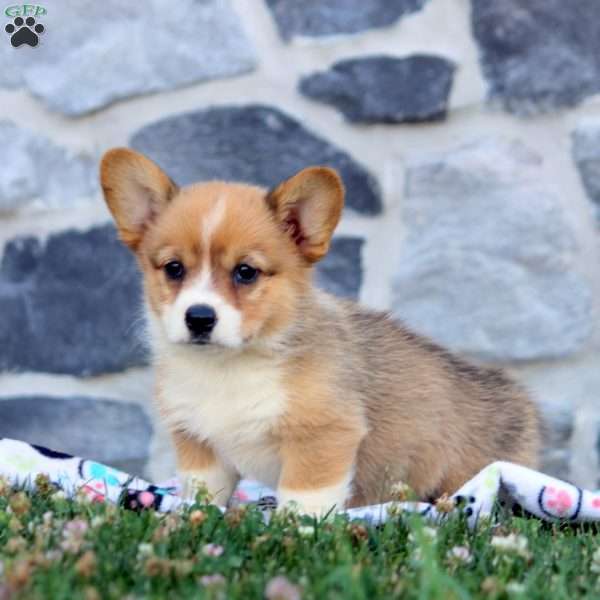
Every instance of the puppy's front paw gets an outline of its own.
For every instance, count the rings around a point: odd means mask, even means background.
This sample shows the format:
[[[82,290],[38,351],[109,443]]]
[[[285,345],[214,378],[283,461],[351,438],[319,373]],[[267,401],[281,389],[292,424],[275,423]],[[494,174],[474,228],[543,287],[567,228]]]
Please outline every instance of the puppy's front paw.
[[[199,494],[209,503],[213,501],[213,496],[210,492],[206,481],[201,474],[191,473],[180,473],[181,489],[181,496],[186,500],[193,501],[197,498]]]
[[[236,475],[225,470],[215,467],[216,468],[199,471],[180,471],[179,475],[182,487],[182,497],[188,501],[195,501],[199,494],[206,502],[216,504],[222,506],[226,505],[233,491],[238,479]]]
[[[346,486],[333,486],[314,490],[292,490],[280,488],[278,494],[278,504],[279,510],[292,510],[304,514],[312,515],[318,517],[322,517],[326,515],[344,510],[346,501],[348,497]]]

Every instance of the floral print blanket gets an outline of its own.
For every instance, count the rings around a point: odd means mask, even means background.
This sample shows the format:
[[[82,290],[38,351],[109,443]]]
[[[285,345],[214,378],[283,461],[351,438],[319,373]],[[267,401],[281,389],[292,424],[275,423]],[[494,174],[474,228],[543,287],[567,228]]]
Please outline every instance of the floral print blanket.
[[[459,489],[452,497],[439,501],[435,504],[402,501],[349,509],[344,512],[352,519],[363,519],[374,524],[381,523],[400,510],[420,513],[435,521],[455,510],[464,513],[470,525],[475,525],[481,517],[490,517],[495,508],[517,509],[547,521],[587,522],[600,521],[600,491],[589,491],[536,471],[512,463],[496,462],[488,466]],[[150,508],[163,512],[173,511],[185,503],[179,494],[179,486],[176,478],[159,486],[94,461],[77,457],[20,441],[0,437],[0,475],[13,485],[21,485],[34,490],[37,475],[46,475],[54,485],[68,496],[82,495],[92,501],[109,502],[135,510]],[[276,507],[275,493],[255,481],[243,480],[233,495],[236,503],[256,503],[267,512]]]

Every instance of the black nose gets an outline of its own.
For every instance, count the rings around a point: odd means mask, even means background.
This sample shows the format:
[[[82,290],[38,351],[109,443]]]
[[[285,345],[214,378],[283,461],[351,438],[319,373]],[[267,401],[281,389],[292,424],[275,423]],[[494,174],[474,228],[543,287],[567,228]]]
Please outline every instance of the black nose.
[[[185,321],[187,326],[193,337],[197,341],[206,341],[210,335],[216,324],[217,318],[215,311],[211,306],[205,305],[193,305],[187,309],[185,316]]]

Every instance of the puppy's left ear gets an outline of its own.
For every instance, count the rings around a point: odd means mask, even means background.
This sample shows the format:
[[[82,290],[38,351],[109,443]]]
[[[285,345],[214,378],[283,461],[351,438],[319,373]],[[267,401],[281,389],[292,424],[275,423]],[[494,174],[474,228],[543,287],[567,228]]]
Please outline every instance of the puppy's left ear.
[[[178,191],[173,181],[151,160],[139,153],[127,148],[117,148],[109,151],[103,156],[100,167],[100,179],[106,203],[115,220],[122,241],[134,251],[138,248],[147,228],[165,208]]]
[[[336,171],[326,167],[308,167],[279,185],[267,195],[267,202],[279,223],[298,247],[299,251],[306,261],[310,263],[317,262],[327,253],[334,230],[340,219],[344,203],[344,186]]]

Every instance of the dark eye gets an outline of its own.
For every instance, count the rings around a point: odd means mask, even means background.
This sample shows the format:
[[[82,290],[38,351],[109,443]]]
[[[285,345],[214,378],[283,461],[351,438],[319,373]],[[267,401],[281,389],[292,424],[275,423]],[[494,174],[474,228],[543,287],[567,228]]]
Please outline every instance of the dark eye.
[[[179,280],[183,278],[185,274],[185,270],[184,266],[181,262],[177,261],[170,261],[164,265],[164,270],[167,277],[172,280]]]
[[[234,268],[233,273],[233,277],[235,282],[239,284],[249,284],[253,283],[257,279],[260,272],[259,270],[245,263],[241,263]]]

